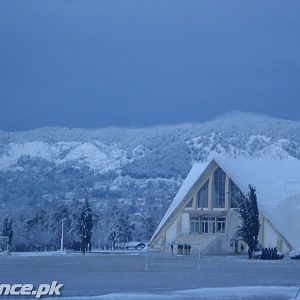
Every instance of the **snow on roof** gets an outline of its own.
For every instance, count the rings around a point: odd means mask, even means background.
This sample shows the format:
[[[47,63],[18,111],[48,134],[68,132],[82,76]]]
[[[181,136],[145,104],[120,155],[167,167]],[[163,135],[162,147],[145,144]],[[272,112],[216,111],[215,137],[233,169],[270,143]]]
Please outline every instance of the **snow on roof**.
[[[272,216],[277,227],[284,236],[290,243],[294,249],[300,249],[300,193],[299,193],[280,202],[275,208],[272,212]]]
[[[253,185],[256,189],[259,209],[263,214],[287,240],[294,248],[300,248],[300,175],[300,160],[272,160],[250,159],[234,159],[222,157],[214,157],[210,163],[214,160],[245,194],[249,191],[249,184]],[[208,165],[207,163],[196,163],[192,168],[175,197],[156,230],[150,241],[151,242],[158,233],[167,220],[179,205],[185,196],[197,181]]]
[[[186,195],[192,187],[197,181],[200,176],[208,165],[207,163],[195,163],[187,176],[184,181],[176,195],[158,226],[151,239],[150,244],[154,238],[160,230],[161,228],[167,220],[176,209]]]
[[[238,159],[222,158],[218,157],[213,159],[235,183],[240,188],[243,193],[247,193],[249,190],[248,185],[251,184],[256,188],[257,197],[259,209],[263,214],[288,241],[294,248],[300,248],[300,209],[296,209],[300,203],[300,160],[270,160],[248,159]]]

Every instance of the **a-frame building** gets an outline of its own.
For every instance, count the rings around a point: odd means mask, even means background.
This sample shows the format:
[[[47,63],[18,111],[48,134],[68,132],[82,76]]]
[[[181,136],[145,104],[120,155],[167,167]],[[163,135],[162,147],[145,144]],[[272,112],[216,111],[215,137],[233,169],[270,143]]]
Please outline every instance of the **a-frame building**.
[[[214,158],[208,163],[195,163],[158,226],[149,243],[149,247],[168,251],[171,244],[191,244],[191,250],[208,254],[223,254],[246,253],[247,248],[244,242],[235,238],[236,230],[240,223],[239,215],[236,208],[235,197],[238,190],[245,194],[249,191],[249,183],[256,188],[260,217],[260,225],[259,241],[262,247],[277,247],[278,251],[287,253],[293,249],[300,249],[300,160],[266,160],[244,159]]]

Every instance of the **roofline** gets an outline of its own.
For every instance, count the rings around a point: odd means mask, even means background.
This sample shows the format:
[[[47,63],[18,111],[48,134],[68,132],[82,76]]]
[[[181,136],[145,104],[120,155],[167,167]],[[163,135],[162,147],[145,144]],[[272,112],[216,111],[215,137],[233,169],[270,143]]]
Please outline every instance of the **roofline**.
[[[219,161],[218,157],[213,157],[207,164],[207,165],[204,169],[199,175],[192,186],[186,193],[182,200],[184,200],[189,193],[194,189],[200,178],[207,170],[211,165],[213,162],[219,166],[226,174],[239,188],[245,196],[248,192],[248,191],[245,187],[240,184],[227,168],[222,165],[222,161]],[[171,218],[175,215],[182,206],[183,201],[181,201],[166,220],[157,233],[154,233],[154,234],[151,238],[148,244],[151,245],[151,244],[155,239],[167,225],[166,225]],[[270,219],[265,216],[264,212],[260,207],[259,202],[258,205],[259,211],[264,217],[280,235],[287,243],[287,244],[293,248],[291,244],[286,238],[277,228],[270,220]]]
[[[260,208],[259,201],[258,202],[258,209],[260,214],[262,215],[264,219],[266,219],[273,228],[281,237],[288,245],[292,250],[293,246],[291,244],[275,225],[270,220],[267,216],[266,218],[264,211]],[[228,169],[223,167],[222,164],[223,163],[218,162],[218,157],[212,159],[223,169],[223,170],[226,174],[237,186],[242,192],[245,196],[248,192],[248,190],[246,191],[242,189],[244,189],[238,182],[231,174],[232,173],[228,171]],[[252,184],[250,183],[249,183],[250,185]]]
[[[156,237],[158,236],[162,229],[166,227],[166,225],[167,221],[171,219],[178,210],[180,207],[182,203],[182,200],[166,220],[157,233],[154,233],[154,234],[151,238],[148,244],[151,245],[151,244]],[[196,185],[201,176],[203,175],[212,163],[213,161],[215,162],[214,158],[212,158],[207,164],[207,165],[204,169],[199,175],[197,179],[195,181],[191,188],[186,192],[186,194],[183,199],[187,196]],[[175,196],[173,199],[173,201],[175,197],[176,197],[176,194]]]

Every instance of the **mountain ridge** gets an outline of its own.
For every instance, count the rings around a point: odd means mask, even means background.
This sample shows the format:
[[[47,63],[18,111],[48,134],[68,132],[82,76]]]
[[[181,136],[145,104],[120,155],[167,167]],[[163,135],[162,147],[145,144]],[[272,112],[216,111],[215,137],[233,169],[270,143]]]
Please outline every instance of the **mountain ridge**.
[[[109,203],[124,206],[131,211],[144,214],[148,213],[162,215],[194,162],[205,162],[214,156],[266,159],[300,159],[300,122],[263,117],[257,118],[247,114],[247,118],[242,114],[198,124],[165,125],[143,128],[133,128],[72,129],[57,127],[50,127],[21,132],[0,132],[0,205],[9,206],[20,205],[38,205],[44,201],[67,201],[82,198],[87,192],[93,201],[105,209]]]

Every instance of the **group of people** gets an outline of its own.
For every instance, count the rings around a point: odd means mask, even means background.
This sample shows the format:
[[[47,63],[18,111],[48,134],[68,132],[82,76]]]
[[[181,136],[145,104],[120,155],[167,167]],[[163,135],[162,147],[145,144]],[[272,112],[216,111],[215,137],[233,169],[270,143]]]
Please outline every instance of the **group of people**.
[[[282,259],[283,258],[283,254],[279,253],[278,252],[276,247],[272,248],[270,247],[268,248],[262,248],[262,250],[258,252],[254,252],[249,249],[248,252],[249,259],[253,258],[252,257],[257,259],[270,260]]]
[[[177,247],[177,254],[180,255],[190,255],[191,247],[191,245],[187,244],[178,244]],[[174,247],[177,245],[171,244],[171,251],[172,255],[175,255],[175,251]]]
[[[261,256],[260,258],[264,260],[273,260],[281,258],[279,254],[278,256],[277,248],[276,247],[272,248],[268,247],[270,248],[263,248],[262,251]]]

